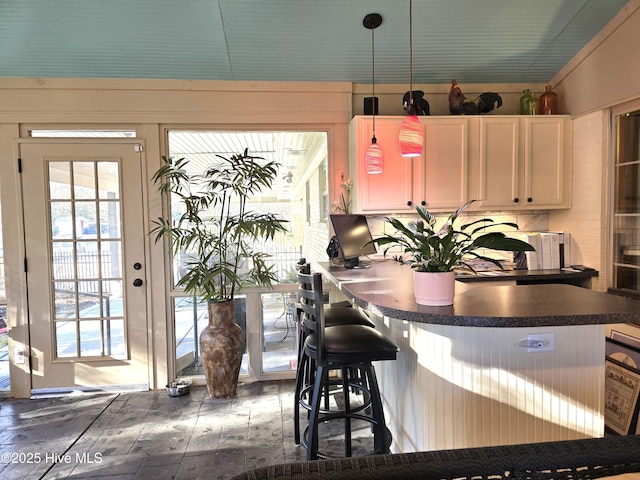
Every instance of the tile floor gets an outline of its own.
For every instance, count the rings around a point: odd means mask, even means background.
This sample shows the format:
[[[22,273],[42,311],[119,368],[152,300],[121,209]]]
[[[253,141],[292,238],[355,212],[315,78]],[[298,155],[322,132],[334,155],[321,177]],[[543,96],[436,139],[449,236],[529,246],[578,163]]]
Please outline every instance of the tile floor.
[[[83,479],[92,478],[125,479],[226,479],[237,473],[257,466],[305,459],[305,449],[293,443],[293,381],[253,383],[239,386],[237,395],[234,399],[214,400],[209,398],[204,387],[192,388],[191,394],[180,397],[170,397],[163,391],[86,395],[72,397],[28,400],[0,399],[0,477],[4,479]]]

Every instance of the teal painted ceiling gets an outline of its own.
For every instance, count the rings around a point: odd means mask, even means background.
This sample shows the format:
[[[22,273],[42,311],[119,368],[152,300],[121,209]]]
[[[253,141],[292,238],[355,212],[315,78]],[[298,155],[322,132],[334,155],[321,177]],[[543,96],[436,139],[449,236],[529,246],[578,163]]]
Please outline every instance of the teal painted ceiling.
[[[375,12],[382,15],[384,23],[375,31],[376,83],[407,83],[409,76],[409,0],[0,0],[0,77],[37,77],[320,81],[371,82],[371,31],[362,26],[364,15]],[[605,26],[627,2],[620,0],[413,0],[413,83],[448,83],[452,77],[463,83],[546,82]]]

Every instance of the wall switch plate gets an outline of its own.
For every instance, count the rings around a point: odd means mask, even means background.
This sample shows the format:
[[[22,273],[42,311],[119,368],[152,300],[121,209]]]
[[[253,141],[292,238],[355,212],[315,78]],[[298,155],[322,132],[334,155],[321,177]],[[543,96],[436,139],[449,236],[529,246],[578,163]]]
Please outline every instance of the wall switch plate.
[[[529,334],[527,337],[527,344],[528,352],[542,352],[555,351],[555,333],[547,333],[543,334]]]
[[[14,354],[15,360],[15,364],[24,364],[25,360],[24,349],[18,346],[15,350],[15,356]]]

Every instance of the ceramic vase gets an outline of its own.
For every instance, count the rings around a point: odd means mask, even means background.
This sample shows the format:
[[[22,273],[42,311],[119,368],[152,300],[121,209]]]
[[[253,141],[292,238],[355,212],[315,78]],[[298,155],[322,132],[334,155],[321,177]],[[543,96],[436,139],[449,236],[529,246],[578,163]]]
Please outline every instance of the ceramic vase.
[[[200,354],[205,373],[206,383],[210,398],[228,398],[236,395],[237,382],[243,354],[245,348],[242,329],[234,321],[234,301],[218,303],[208,302],[209,323],[200,334]]]
[[[424,305],[435,306],[445,306],[453,304],[455,292],[455,272],[424,272],[414,271],[414,288],[416,303]]]

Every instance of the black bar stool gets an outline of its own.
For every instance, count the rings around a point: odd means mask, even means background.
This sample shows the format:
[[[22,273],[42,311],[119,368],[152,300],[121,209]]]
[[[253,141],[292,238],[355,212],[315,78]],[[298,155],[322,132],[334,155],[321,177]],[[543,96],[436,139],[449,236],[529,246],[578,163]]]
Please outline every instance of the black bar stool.
[[[297,314],[299,323],[298,344],[298,365],[296,379],[301,378],[300,388],[296,388],[294,395],[295,412],[294,417],[294,440],[296,444],[301,444],[299,416],[299,407],[304,408],[308,413],[311,409],[310,395],[315,377],[316,364],[313,359],[303,360],[305,338],[312,332],[302,321],[300,303],[297,307]],[[375,324],[361,311],[348,306],[324,306],[325,322],[325,327],[345,325],[362,325],[375,329]],[[307,275],[311,273],[310,266],[303,257],[296,267],[299,272]],[[329,406],[331,390],[326,387],[324,396],[325,400],[323,413],[329,412]],[[350,372],[353,378],[358,372]]]
[[[327,458],[327,454],[318,450],[318,431],[320,425],[338,419],[344,419],[344,456],[352,456],[351,423],[355,420],[362,420],[371,424],[373,435],[373,451],[368,453],[388,453],[392,437],[386,427],[382,403],[372,361],[395,360],[399,348],[378,330],[362,325],[351,325],[326,326],[323,300],[322,279],[321,274],[298,273],[301,316],[304,325],[311,333],[305,338],[296,384],[296,391],[302,399],[304,388],[310,389],[311,407],[308,426],[305,430],[302,441],[307,450],[307,460]],[[340,384],[344,403],[340,408],[329,410],[320,408],[327,389]],[[312,361],[315,365],[313,386],[304,387],[304,370]],[[362,392],[362,401],[358,406],[352,407],[351,390]],[[341,375],[336,379],[331,379],[329,372],[339,370]],[[301,405],[296,404],[297,413]],[[300,419],[296,413],[296,422]]]

